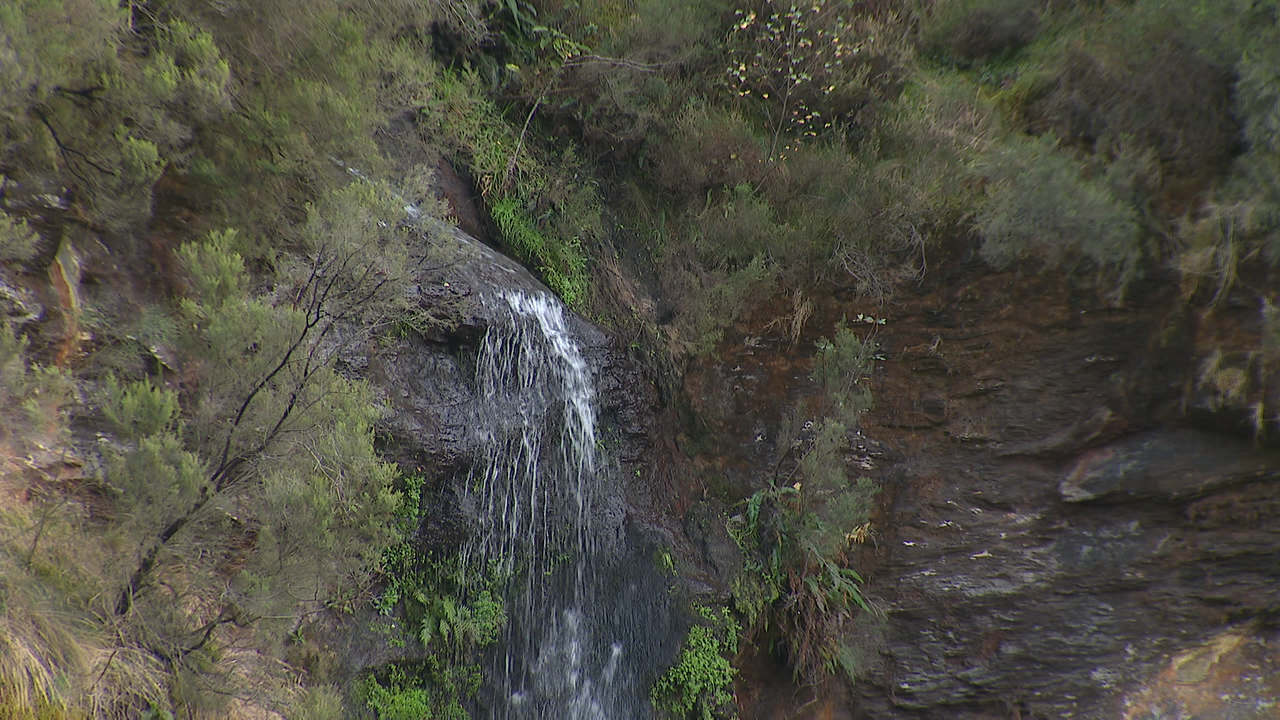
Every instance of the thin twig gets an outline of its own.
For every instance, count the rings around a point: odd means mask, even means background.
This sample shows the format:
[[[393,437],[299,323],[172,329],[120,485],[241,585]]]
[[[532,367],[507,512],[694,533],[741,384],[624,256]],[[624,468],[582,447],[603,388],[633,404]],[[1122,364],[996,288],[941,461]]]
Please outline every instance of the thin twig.
[[[70,153],[80,157],[84,162],[100,172],[117,177],[118,173],[95,163],[89,156],[82,152],[63,143],[50,121],[42,109],[37,107],[34,111],[37,117],[50,133],[56,145],[64,154]]]

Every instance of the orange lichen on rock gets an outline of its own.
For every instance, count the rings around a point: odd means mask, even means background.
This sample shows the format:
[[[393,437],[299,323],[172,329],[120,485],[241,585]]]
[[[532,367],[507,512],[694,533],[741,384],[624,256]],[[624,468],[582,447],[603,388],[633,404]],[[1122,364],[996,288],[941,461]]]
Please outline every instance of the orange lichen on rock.
[[[1221,633],[1204,644],[1173,656],[1161,672],[1125,698],[1123,719],[1130,720],[1158,717],[1173,720],[1196,718],[1275,718],[1280,714],[1280,633],[1270,632],[1256,634],[1234,629]]]

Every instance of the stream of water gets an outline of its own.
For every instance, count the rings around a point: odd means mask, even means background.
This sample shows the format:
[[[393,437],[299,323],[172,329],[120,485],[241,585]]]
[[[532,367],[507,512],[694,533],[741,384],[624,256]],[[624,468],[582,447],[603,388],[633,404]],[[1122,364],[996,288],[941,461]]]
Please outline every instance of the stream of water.
[[[548,293],[534,294],[506,291],[490,299],[511,317],[507,327],[492,327],[483,340],[476,367],[477,414],[474,427],[482,452],[467,486],[467,501],[479,526],[473,544],[463,551],[469,567],[510,578],[506,593],[509,624],[488,672],[487,706],[492,717],[505,719],[550,718],[617,720],[648,717],[648,703],[628,665],[628,646],[618,635],[616,616],[600,603],[599,589],[614,560],[600,518],[611,471],[601,455],[595,382],[560,302]]]

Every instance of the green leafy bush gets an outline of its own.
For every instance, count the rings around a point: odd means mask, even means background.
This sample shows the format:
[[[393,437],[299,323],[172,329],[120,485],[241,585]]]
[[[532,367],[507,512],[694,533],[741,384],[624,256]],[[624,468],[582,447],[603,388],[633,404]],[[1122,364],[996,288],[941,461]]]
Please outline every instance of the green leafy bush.
[[[388,671],[385,685],[373,676],[366,677],[357,687],[357,695],[363,695],[368,707],[379,720],[468,720],[469,716],[461,705],[461,698],[474,694],[479,687],[480,675],[478,667],[452,668],[444,666],[435,656],[431,656],[416,666],[392,665]]]
[[[737,673],[726,656],[736,654],[740,627],[727,608],[720,608],[718,613],[711,608],[703,606],[696,608],[701,620],[690,628],[677,662],[658,679],[651,691],[651,700],[654,706],[674,718],[703,720],[737,717],[734,707],[733,680]]]
[[[64,369],[32,363],[24,355],[29,343],[27,336],[17,334],[8,321],[0,321],[0,420],[0,438],[8,438],[17,448],[22,448],[30,438],[44,436],[42,442],[51,442],[66,432],[66,410],[76,399],[77,386],[74,377]]]
[[[14,62],[5,62],[0,74],[5,100],[0,102],[0,126],[5,128],[6,143],[0,146],[0,155],[18,180],[44,184],[52,174],[78,190],[93,218],[112,231],[129,232],[141,227],[150,215],[152,188],[166,167],[185,158],[197,125],[215,120],[230,109],[228,65],[209,34],[181,21],[152,24],[141,42],[133,42],[128,9],[95,0],[27,0],[5,6],[0,22],[7,29],[0,55],[11,54]]]

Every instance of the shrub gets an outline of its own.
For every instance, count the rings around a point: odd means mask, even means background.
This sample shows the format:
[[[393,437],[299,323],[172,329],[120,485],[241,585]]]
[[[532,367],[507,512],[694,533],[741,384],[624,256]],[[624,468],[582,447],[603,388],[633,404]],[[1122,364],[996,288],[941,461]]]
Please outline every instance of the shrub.
[[[178,418],[179,407],[176,393],[156,386],[147,379],[135,383],[121,384],[115,376],[108,376],[104,385],[102,412],[111,424],[117,437],[128,441],[168,433]]]
[[[30,343],[25,335],[18,335],[7,321],[0,320],[0,421],[0,439],[8,439],[20,450],[29,439],[36,438],[42,443],[50,443],[66,432],[66,409],[77,400],[77,389],[74,377],[63,369],[30,363],[24,355]]]
[[[695,74],[715,56],[720,34],[720,16],[714,3],[691,0],[640,0],[636,2],[568,3],[552,1],[536,3],[542,25],[557,28],[591,46],[595,52],[574,58],[550,72],[541,67],[523,69],[516,77],[520,93],[556,100],[540,104],[538,114],[556,124],[574,126],[592,157],[643,167],[653,151],[661,148],[658,138],[665,134],[686,98],[700,91]]]
[[[844,564],[850,543],[860,542],[868,531],[869,514],[878,488],[865,478],[851,484],[845,481],[842,452],[845,427],[827,420],[818,429],[813,445],[799,463],[808,474],[792,485],[776,485],[749,498],[742,513],[730,519],[729,532],[749,558],[745,570],[732,584],[735,604],[755,630],[776,625],[786,649],[788,661],[798,677],[814,682],[837,667],[845,624],[856,609],[871,610],[860,589],[862,577]]]
[[[1056,153],[1052,136],[1038,139],[1012,138],[1000,153],[988,160],[983,172],[991,183],[989,200],[978,213],[975,223],[982,238],[981,256],[995,267],[1006,267],[1023,258],[1033,257],[1053,266],[1064,265],[1070,270],[1085,260],[1114,277],[1118,294],[1136,275],[1143,254],[1137,216],[1133,208],[1119,202],[1103,183],[1082,177],[1079,166],[1067,156]]]
[[[737,716],[734,706],[733,681],[737,671],[726,656],[736,654],[740,627],[727,608],[719,608],[719,614],[708,607],[697,607],[700,620],[690,628],[677,662],[658,679],[651,691],[651,701],[655,707],[670,714],[672,718],[707,720],[714,718],[733,718]]]
[[[1250,208],[1251,223],[1249,239],[1263,245],[1272,263],[1280,261],[1280,170],[1280,95],[1276,87],[1280,80],[1280,42],[1280,21],[1273,20],[1268,33],[1260,22],[1256,27],[1259,41],[1246,51],[1236,67],[1240,77],[1234,92],[1237,113],[1240,118],[1248,145],[1245,153],[1237,160],[1234,174],[1227,187],[1227,197],[1234,199]]]
[[[173,395],[145,381],[128,384],[107,380],[103,410],[126,442],[105,448],[105,479],[117,492],[111,533],[121,549],[107,569],[115,605],[102,611],[118,619],[126,640],[172,662],[175,694],[202,703],[207,683],[241,681],[217,662],[218,629],[228,624],[251,626],[263,646],[280,637],[293,618],[330,604],[341,604],[367,576],[394,533],[390,521],[397,498],[392,489],[395,469],[381,462],[373,446],[372,424],[378,414],[366,387],[342,378],[333,369],[335,341],[324,341],[340,322],[356,333],[403,296],[403,275],[397,264],[393,225],[379,232],[377,207],[367,188],[355,188],[313,208],[313,232],[323,226],[325,239],[313,238],[307,263],[285,263],[276,297],[251,297],[244,261],[232,248],[237,236],[227,231],[179,250],[191,279],[191,295],[182,301],[179,345],[193,358],[184,366],[189,386],[199,388],[177,423]],[[191,604],[175,606],[168,592],[181,593]],[[325,213],[346,212],[341,221]]]
[[[670,140],[656,149],[655,176],[661,187],[678,198],[701,199],[709,189],[749,184],[754,186],[767,175],[768,144],[740,114],[716,107],[705,100],[695,99],[686,103],[679,113]]]
[[[63,175],[65,184],[78,190],[93,218],[111,231],[134,231],[149,218],[152,186],[169,163],[182,160],[198,124],[215,119],[229,109],[229,64],[222,58],[210,35],[182,22],[155,24],[142,42],[128,42],[128,10],[98,0],[24,0],[15,6],[6,6],[0,21],[6,28],[4,52],[13,53],[15,60],[0,71],[7,98],[0,105],[0,118],[8,144],[0,146],[0,154],[20,180],[48,181],[48,174]]]
[[[720,202],[711,205],[695,220],[701,232],[695,243],[704,264],[740,267],[759,257],[768,263],[784,266],[803,263],[808,259],[806,238],[776,216],[774,210],[766,199],[749,185],[740,184],[724,194]]]
[[[678,355],[689,353],[702,356],[713,352],[723,337],[724,330],[737,319],[747,314],[772,292],[778,270],[762,257],[757,257],[741,267],[704,269],[695,259],[683,253],[665,258],[663,273],[667,296],[676,306],[677,310],[669,332],[673,351]]]
[[[385,685],[372,675],[357,684],[356,694],[363,697],[369,709],[373,711],[378,720],[468,720],[469,716],[462,707],[460,700],[475,693],[480,682],[479,669],[474,667],[458,669],[444,667],[436,657],[430,656],[418,665],[394,665],[387,671]]]
[[[33,231],[25,220],[16,218],[0,209],[0,263],[13,262],[25,262],[30,260],[34,257],[39,239],[38,234]],[[3,187],[3,178],[0,176],[0,187]]]
[[[864,42],[875,38],[845,5],[823,0],[807,0],[787,6],[759,1],[735,12],[735,23],[729,28],[727,80],[738,96],[760,113],[771,137],[769,157],[774,160],[798,148],[802,143],[832,133],[841,133],[856,122],[856,113],[871,100],[885,79],[878,77],[877,63],[865,56]]]
[[[1129,7],[1113,6],[1077,32],[1077,43],[1059,43],[1057,59],[1043,59],[1059,70],[1051,90],[1033,104],[1031,112],[1065,142],[1091,150],[1098,141],[1125,136],[1157,152],[1167,174],[1194,174],[1222,170],[1236,143],[1239,129],[1231,113],[1232,69],[1215,49],[1214,27],[1222,24],[1195,8],[1196,3],[1141,2]]]
[[[813,363],[813,378],[823,391],[823,401],[822,414],[836,419],[848,427],[855,427],[866,410],[871,409],[872,395],[863,382],[871,370],[877,350],[875,343],[858,337],[857,331],[842,320],[837,326],[832,339],[821,338],[816,342],[817,351]]]
[[[840,666],[847,626],[856,608],[871,611],[860,589],[862,578],[847,565],[850,545],[866,540],[877,486],[866,478],[848,481],[844,458],[849,426],[870,403],[869,393],[858,387],[873,358],[872,344],[859,340],[852,330],[840,325],[833,341],[820,340],[813,379],[824,390],[816,418],[805,425],[814,433],[807,443],[801,440],[799,428],[783,435],[785,442],[770,487],[755,493],[744,504],[743,511],[729,520],[728,530],[748,558],[745,570],[731,583],[735,603],[754,631],[772,624],[777,627],[796,675],[812,682]],[[793,450],[807,448],[794,465],[785,464]],[[793,424],[802,416],[798,408]]]

